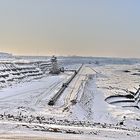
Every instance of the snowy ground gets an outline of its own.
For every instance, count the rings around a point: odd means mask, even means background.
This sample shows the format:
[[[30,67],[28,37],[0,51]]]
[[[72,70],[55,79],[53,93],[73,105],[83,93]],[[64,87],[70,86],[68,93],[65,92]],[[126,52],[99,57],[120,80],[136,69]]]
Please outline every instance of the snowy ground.
[[[41,137],[47,137],[50,139],[118,139],[140,139],[140,99],[139,94],[132,96],[132,94],[136,92],[139,87],[140,75],[140,61],[136,60],[113,59],[97,58],[60,58],[60,64],[64,66],[67,71],[58,75],[50,75],[47,70],[50,65],[48,60],[40,59],[39,60],[32,58],[24,61],[24,67],[22,70],[18,68],[23,66],[23,56],[17,64],[17,60],[7,65],[3,61],[0,66],[2,75],[7,73],[9,77],[5,77],[0,90],[0,139],[25,139],[29,137],[33,139],[41,139]],[[74,72],[68,70],[77,70],[83,62],[84,64],[80,71],[68,86],[57,101],[54,106],[49,106],[48,103],[51,98],[57,93],[65,82],[72,76]],[[18,77],[20,72],[24,72],[22,76],[26,76],[21,80],[15,80],[15,75]],[[14,76],[12,71],[13,66],[17,69]],[[10,76],[14,79],[12,82],[7,80]],[[7,68],[11,70],[6,71],[2,70]],[[33,69],[37,69],[38,71],[34,73]],[[31,65],[29,70],[29,62]],[[37,73],[41,73],[39,77]]]

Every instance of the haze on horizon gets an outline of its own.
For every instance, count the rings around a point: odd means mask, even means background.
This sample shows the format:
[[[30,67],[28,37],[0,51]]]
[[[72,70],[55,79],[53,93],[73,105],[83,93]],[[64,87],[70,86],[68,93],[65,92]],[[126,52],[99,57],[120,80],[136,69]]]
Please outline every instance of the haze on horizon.
[[[18,55],[73,55],[107,57],[139,57],[140,51],[140,1],[138,0],[0,0],[0,52],[9,52]]]

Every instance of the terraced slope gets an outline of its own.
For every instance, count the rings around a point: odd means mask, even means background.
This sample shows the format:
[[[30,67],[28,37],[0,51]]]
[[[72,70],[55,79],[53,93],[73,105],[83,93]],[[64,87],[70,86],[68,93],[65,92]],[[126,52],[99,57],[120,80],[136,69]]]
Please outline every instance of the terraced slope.
[[[13,85],[11,84],[27,81],[29,81],[33,79],[41,78],[43,75],[45,70],[46,72],[47,68],[47,66],[42,68],[41,65],[42,67],[42,62],[38,62],[38,66],[35,61],[34,63],[28,62],[14,62],[16,63],[12,62],[0,62],[0,88],[5,87],[9,85]],[[43,63],[44,65],[44,62]]]

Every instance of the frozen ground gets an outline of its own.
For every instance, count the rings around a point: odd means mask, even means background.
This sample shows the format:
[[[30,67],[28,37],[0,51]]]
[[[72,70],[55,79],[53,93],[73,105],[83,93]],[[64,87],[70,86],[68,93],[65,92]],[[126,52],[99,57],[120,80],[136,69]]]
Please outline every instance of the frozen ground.
[[[37,58],[35,57],[21,57],[8,60],[1,60],[0,69],[1,74],[0,105],[0,139],[30,139],[39,139],[43,138],[56,139],[110,139],[140,139],[140,93],[134,94],[138,91],[140,78],[140,63],[139,59],[112,59],[106,58],[60,57],[59,60],[60,64],[67,70],[59,75],[51,75],[47,72],[50,66],[49,58],[44,59],[44,57]],[[80,71],[68,86],[56,102],[54,106],[49,106],[48,103],[51,98],[59,91],[62,86],[73,74],[73,70],[77,70],[81,65],[82,63],[84,64]]]

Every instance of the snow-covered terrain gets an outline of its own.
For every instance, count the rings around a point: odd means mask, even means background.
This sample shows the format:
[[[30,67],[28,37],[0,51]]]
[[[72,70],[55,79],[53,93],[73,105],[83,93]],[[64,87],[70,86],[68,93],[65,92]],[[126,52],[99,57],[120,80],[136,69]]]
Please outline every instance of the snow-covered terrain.
[[[140,59],[119,59],[107,58],[61,57],[58,58],[59,64],[65,68],[65,72],[58,75],[53,75],[49,74],[50,62],[50,57],[19,57],[19,56],[13,59],[1,60],[0,65],[0,139],[25,139],[26,137],[30,137],[30,139],[41,139],[41,137],[47,137],[51,139],[126,139],[140,139],[140,96],[139,92],[140,72]],[[53,106],[48,105],[49,101],[65,86],[66,87]],[[76,69],[76,75],[68,85],[64,85],[74,74]]]

